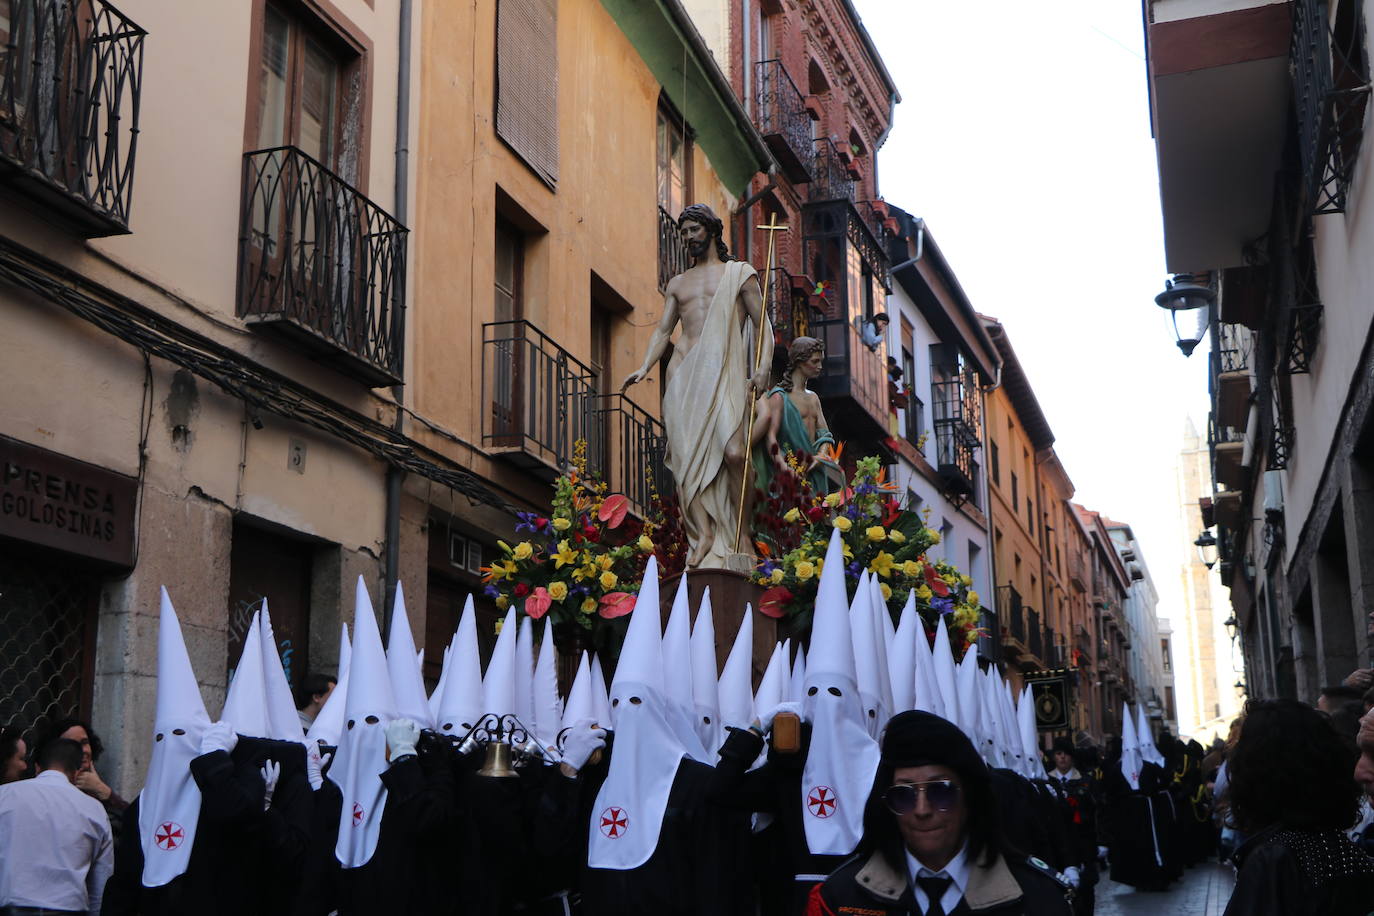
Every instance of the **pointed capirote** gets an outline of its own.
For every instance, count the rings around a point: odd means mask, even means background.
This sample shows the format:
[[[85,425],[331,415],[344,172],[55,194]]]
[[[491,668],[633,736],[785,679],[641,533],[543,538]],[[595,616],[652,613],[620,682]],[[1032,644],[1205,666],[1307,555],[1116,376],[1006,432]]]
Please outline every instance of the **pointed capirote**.
[[[660,629],[658,566],[656,558],[651,555],[646,565],[640,592],[636,600],[635,608],[631,615],[620,658],[612,684],[627,683],[642,684],[657,691],[661,697],[667,697],[667,692],[662,649],[662,634]],[[684,641],[683,647],[684,653],[688,647]]]
[[[501,717],[516,714],[516,692],[515,687],[517,626],[515,609],[511,608],[505,618],[482,682],[482,694],[483,712]]]
[[[210,723],[188,655],[180,625],[165,587],[160,589],[156,699],[152,752],[139,802],[138,834],[144,857],[141,881],[145,887],[161,887],[185,872],[197,831],[202,795],[190,771],[190,762],[200,755],[200,742]],[[177,846],[159,845],[156,838],[160,829],[165,836],[174,830],[181,841]]]
[[[338,745],[343,726],[347,694],[351,649],[347,624],[341,624],[341,630],[336,685],[309,728],[306,736],[308,741],[314,744],[322,744],[333,747]]]
[[[752,685],[753,623],[753,610],[751,605],[746,604],[740,626],[718,682],[718,689],[721,719],[724,726],[735,728],[747,728],[755,718]]]
[[[428,701],[431,717],[431,721],[437,723],[439,714],[439,706],[441,701],[446,680],[449,674],[452,651],[452,641],[445,646],[440,674],[433,690],[429,694]]]
[[[915,709],[915,688],[917,673],[915,667],[918,626],[918,617],[915,607],[915,594],[909,591],[888,654],[888,667],[892,698],[892,714]],[[922,631],[920,637],[925,638]]]
[[[1141,751],[1142,759],[1159,766],[1165,766],[1166,762],[1163,755],[1156,746],[1144,704],[1138,704],[1136,708],[1136,727],[1137,741]]]
[[[556,657],[554,646],[552,620],[545,617],[532,683],[533,723],[529,725],[538,741],[546,747],[551,748],[556,744],[558,733],[561,727],[562,707],[558,692]]]
[[[720,704],[716,658],[716,643],[710,590],[708,585],[703,591],[692,628],[690,646],[692,671],[691,678],[694,709],[693,723],[696,727],[708,754],[714,755],[725,738],[725,733],[720,721]]]
[[[784,702],[790,677],[788,671],[782,643],[777,643],[759,684],[755,697],[754,705],[757,714],[762,715]]]
[[[266,703],[266,691],[261,640],[261,610],[255,612],[243,642],[240,658],[227,692],[220,719],[230,724],[238,735],[262,738],[268,737],[269,724]]]
[[[604,728],[610,723],[601,721],[598,705],[595,699],[588,653],[584,650],[575,676],[565,703],[561,721],[562,728],[571,728],[579,722],[589,720]]]
[[[484,712],[481,663],[477,632],[476,614],[471,594],[467,598],[453,639],[449,665],[450,669],[439,704],[436,725],[440,733],[462,738],[475,726]]]
[[[1016,708],[1010,680],[1005,678],[999,686],[1001,717],[1001,738],[1004,756],[1008,759],[1007,767],[1021,775],[1025,775],[1024,756],[1020,739]]]
[[[690,621],[691,615],[687,582],[685,572],[680,578],[670,613],[662,632],[661,648],[663,660],[664,698],[669,704],[677,707],[690,721],[693,708],[692,665],[690,643]],[[642,607],[637,603],[636,608]]]
[[[807,657],[808,676],[818,673],[832,674],[858,682],[848,610],[849,599],[846,593],[842,537],[837,528],[832,530],[817,591],[811,639],[811,650]]]
[[[978,672],[976,647],[971,646],[966,648],[963,658],[959,662],[957,670],[957,690],[960,700],[960,707],[963,718],[963,730],[977,749],[982,746],[983,728],[980,718],[981,708],[977,679]]]
[[[915,683],[914,708],[944,717],[944,709],[936,677],[931,638],[926,631],[924,620],[917,611],[916,622],[916,631],[913,662],[915,671]]]
[[[852,651],[856,668],[858,692],[864,709],[864,721],[871,735],[878,736],[881,727],[880,723],[885,724],[882,692],[879,680],[883,675],[877,659],[879,637],[875,631],[877,619],[872,612],[873,593],[870,574],[866,570],[861,575],[849,613]]]
[[[879,731],[886,726],[887,719],[893,714],[893,701],[890,672],[888,665],[888,656],[893,638],[891,616],[886,601],[881,592],[882,584],[877,573],[872,573],[869,580],[870,594],[870,612],[873,616],[874,658],[877,669],[877,685],[879,692],[880,710]]]
[[[962,710],[958,696],[955,665],[949,641],[949,636],[943,613],[937,623],[935,639],[932,648],[932,659],[936,685],[941,697],[942,709],[941,716],[962,728]]]
[[[987,765],[1003,769],[1006,764],[999,739],[1000,731],[1000,708],[997,683],[999,677],[995,666],[991,666],[980,675],[985,734],[983,751]]]
[[[593,652],[590,659],[590,684],[596,709],[597,721],[607,728],[612,728],[612,719],[609,695],[609,687],[599,657]]]
[[[1027,778],[1043,778],[1044,774],[1036,728],[1033,692],[1028,684],[1023,690],[1018,706],[1018,718]]]
[[[1122,720],[1122,748],[1120,762],[1122,776],[1133,789],[1139,789],[1139,779],[1143,764],[1143,757],[1140,749],[1138,732],[1128,704],[1123,703]]]
[[[417,656],[417,652],[405,604],[402,585],[398,580],[391,611],[390,628],[386,652],[387,666],[398,716],[411,719],[423,728],[432,727],[427,694]]]
[[[355,713],[363,715],[376,715],[388,721],[400,717],[374,610],[361,574],[356,584],[355,601],[354,634],[350,664],[350,678],[346,718],[353,718]],[[413,652],[407,657],[413,664]]]
[[[789,680],[790,687],[787,697],[788,702],[800,702],[804,699],[806,668],[806,657],[805,648],[798,642]]]
[[[289,681],[279,653],[266,598],[264,597],[261,610],[261,634],[260,647],[262,652],[265,694],[265,704],[268,722],[268,739],[298,742],[302,739],[302,730]]]
[[[523,616],[520,620],[516,644],[516,660],[514,677],[516,716],[527,729],[532,727],[534,716],[533,682],[534,672],[533,627],[534,621],[527,616]]]

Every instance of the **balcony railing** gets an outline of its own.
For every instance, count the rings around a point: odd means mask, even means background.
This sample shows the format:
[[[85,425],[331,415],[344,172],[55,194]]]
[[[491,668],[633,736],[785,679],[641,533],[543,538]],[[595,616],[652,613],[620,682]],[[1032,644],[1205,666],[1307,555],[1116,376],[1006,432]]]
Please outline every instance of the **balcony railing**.
[[[1039,612],[1027,605],[1025,611],[1027,619],[1027,645],[1030,652],[1035,658],[1043,663],[1044,655],[1043,631],[1041,625]]]
[[[482,445],[521,466],[534,469],[550,477],[569,466],[577,440],[581,439],[605,454],[612,448],[609,436],[600,434],[604,426],[596,422],[599,404],[596,381],[593,371],[527,320],[515,320],[483,324]]]
[[[0,5],[0,33],[0,179],[44,206],[46,213],[85,238],[129,233],[129,209],[132,196],[145,31],[101,0],[7,0]]]
[[[981,408],[978,398],[978,387],[970,371],[951,380],[932,383],[933,419],[936,442],[936,460],[937,470],[951,492],[965,496],[971,495],[977,490],[978,467],[974,454],[981,444]]]
[[[239,252],[239,315],[249,323],[290,336],[373,387],[401,384],[402,374],[407,231],[393,217],[318,162],[295,147],[278,147],[245,154]]]
[[[811,293],[813,285],[807,277],[790,275],[784,268],[774,268],[769,276],[767,286],[767,305],[769,317],[774,329],[777,344],[785,348],[794,338],[802,336],[817,336],[813,324],[826,318],[825,313],[814,305]]]
[[[1370,75],[1365,49],[1365,28],[1361,2],[1341,3],[1332,17],[1327,0],[1299,0],[1292,5],[1294,20],[1290,69],[1293,76],[1299,152],[1303,173],[1306,214],[1343,213],[1362,138],[1365,112],[1370,90]]]
[[[997,615],[1001,625],[1003,640],[1012,639],[1024,646],[1026,641],[1022,598],[1012,584],[996,587]]]
[[[812,203],[835,200],[854,200],[854,181],[834,142],[827,137],[814,139],[811,172],[811,181],[808,192],[808,201]]]
[[[803,96],[780,61],[775,59],[758,62],[757,67],[757,90],[755,98],[755,117],[759,131],[787,177],[795,184],[811,181],[812,139],[810,117],[804,105]]]
[[[666,438],[662,423],[621,393],[592,398],[588,403],[593,415],[587,425],[589,468],[599,473],[611,491],[626,495],[638,515],[645,516],[654,501],[654,495],[671,493],[671,477],[665,466]]]
[[[890,401],[889,397],[884,345],[872,350],[863,343],[858,329],[848,321],[833,319],[813,322],[810,329],[813,335],[825,343],[825,356],[822,373],[812,384],[812,388],[823,398],[837,401],[838,411],[827,407],[826,414],[838,435],[848,430],[865,431],[873,435],[886,436]],[[857,408],[861,413],[855,414],[851,408]]]
[[[672,278],[685,271],[690,265],[690,259],[675,218],[659,205],[658,210],[658,282],[660,290],[666,289],[667,284]]]
[[[1221,322],[1217,324],[1218,341],[1216,370],[1220,373],[1245,372],[1251,368],[1252,362],[1254,339],[1253,332],[1243,325]]]

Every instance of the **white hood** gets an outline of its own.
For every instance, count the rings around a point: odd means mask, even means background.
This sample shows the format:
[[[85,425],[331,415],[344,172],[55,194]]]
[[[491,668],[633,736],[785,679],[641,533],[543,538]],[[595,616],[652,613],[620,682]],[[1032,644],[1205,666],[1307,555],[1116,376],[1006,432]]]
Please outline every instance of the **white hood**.
[[[668,720],[690,757],[703,763],[714,763],[715,755],[708,752],[696,727],[695,705],[692,682],[692,664],[690,642],[690,611],[687,582],[685,573],[681,578],[661,641],[661,652],[663,659],[664,698],[667,705]],[[638,600],[635,609],[642,608]]]
[[[584,651],[565,703],[561,723],[563,729],[573,728],[579,721],[590,720],[603,729],[610,728],[610,722],[599,718],[598,705],[595,700],[588,654]]]
[[[336,685],[307,732],[307,740],[313,743],[336,747],[339,743],[344,726],[351,652],[347,624],[341,624],[341,630],[337,679]]]
[[[532,731],[535,738],[547,748],[554,748],[562,725],[562,705],[558,692],[556,658],[553,640],[552,621],[545,618],[537,661],[532,682],[533,723],[525,723]]]
[[[917,638],[925,639],[915,607],[915,594],[908,591],[908,597],[904,607],[888,653],[888,665],[893,705],[893,715],[916,708],[916,680],[918,676],[916,669]]]
[[[710,590],[707,586],[703,591],[691,635],[692,688],[694,705],[694,724],[707,754],[713,761],[726,736],[720,717],[720,703],[716,662],[716,644]]]
[[[228,723],[238,735],[266,738],[268,734],[268,719],[261,633],[261,611],[256,611],[243,641],[240,659],[229,685],[219,720]]]
[[[437,732],[462,739],[475,726],[483,711],[482,673],[476,626],[476,615],[472,599],[469,594],[452,643],[449,665],[450,669],[439,705],[439,714],[437,718]]]
[[[397,717],[412,719],[422,728],[432,727],[428,700],[404,599],[402,586],[399,580],[396,584],[386,656],[387,669],[395,702]]]
[[[268,730],[266,737],[276,740],[299,742],[303,736],[298,713],[277,645],[266,600],[264,599],[261,611],[261,645],[265,692],[265,704],[268,722]]]
[[[723,727],[748,728],[755,718],[752,684],[753,616],[752,606],[747,605],[733,645],[718,682],[720,713]]]
[[[1133,790],[1139,790],[1140,784],[1139,780],[1143,764],[1143,757],[1140,747],[1137,729],[1132,717],[1129,705],[1123,703],[1122,722],[1122,751],[1120,763],[1122,775]]]

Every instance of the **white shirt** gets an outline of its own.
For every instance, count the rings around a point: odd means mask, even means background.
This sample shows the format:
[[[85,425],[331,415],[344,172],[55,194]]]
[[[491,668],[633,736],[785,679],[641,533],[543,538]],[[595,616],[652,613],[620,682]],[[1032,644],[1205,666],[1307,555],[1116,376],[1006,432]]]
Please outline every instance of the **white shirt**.
[[[1066,772],[1062,772],[1055,768],[1050,771],[1051,777],[1056,779],[1063,784],[1069,781],[1081,779],[1081,775],[1074,767]]]
[[[99,913],[103,890],[113,868],[112,841],[108,818],[101,804],[74,786],[62,772],[48,769],[32,779],[0,786],[0,906],[16,906]]]
[[[907,863],[914,895],[920,912],[924,913],[929,907],[929,900],[924,890],[916,880],[919,877],[930,877],[949,878],[950,882],[941,898],[941,905],[945,913],[952,913],[962,900],[969,876],[968,849],[966,843],[951,861],[938,871],[931,870],[921,863],[910,851],[906,850]]]

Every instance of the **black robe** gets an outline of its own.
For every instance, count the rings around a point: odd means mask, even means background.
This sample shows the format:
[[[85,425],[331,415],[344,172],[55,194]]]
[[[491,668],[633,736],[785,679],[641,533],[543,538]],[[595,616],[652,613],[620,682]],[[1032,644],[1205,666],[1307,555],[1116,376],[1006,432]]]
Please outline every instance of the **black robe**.
[[[1105,819],[1109,822],[1110,846],[1110,877],[1115,881],[1143,889],[1161,889],[1168,885],[1170,877],[1164,853],[1167,836],[1161,829],[1167,829],[1164,817],[1153,797],[1156,786],[1142,769],[1140,790],[1132,790],[1116,764],[1110,764],[1104,771],[1103,788],[1106,799]]]

